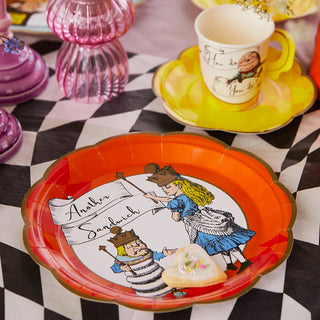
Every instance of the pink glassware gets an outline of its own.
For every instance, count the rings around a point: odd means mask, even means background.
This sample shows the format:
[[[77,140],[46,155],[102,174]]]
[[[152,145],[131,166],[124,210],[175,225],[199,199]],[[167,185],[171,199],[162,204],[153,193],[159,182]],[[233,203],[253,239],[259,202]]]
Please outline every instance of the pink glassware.
[[[0,163],[1,163],[7,160],[15,154],[21,146],[23,137],[21,126],[17,119],[9,113],[2,108],[0,108]]]
[[[48,69],[44,60],[40,55],[25,44],[23,49],[14,53],[5,51],[4,39],[8,40],[13,38],[13,34],[9,29],[12,23],[11,16],[7,13],[6,0],[0,0],[0,33],[1,37],[0,44],[0,106],[10,105],[23,102],[33,98],[40,94],[45,88],[48,82],[49,74]],[[23,132],[19,121],[12,115],[4,109],[0,107],[0,163],[4,162],[14,155],[20,149],[23,139]]]
[[[135,8],[132,0],[49,0],[47,10],[47,23],[52,32],[65,41],[59,51],[56,64],[56,76],[61,89],[67,97],[86,103],[100,103],[111,99],[117,96],[123,91],[128,80],[128,59],[125,51],[117,39],[129,30],[134,21]]]
[[[58,54],[56,66],[56,74],[59,85],[67,97],[72,98],[85,103],[100,103],[111,99],[117,96],[123,91],[128,79],[128,63],[126,53],[119,41],[116,39],[113,41],[92,46],[81,45],[69,42],[64,42],[61,47]]]
[[[134,21],[134,13],[135,9],[132,1],[124,0],[49,0],[47,10],[47,22],[49,27],[57,36],[66,41],[87,45],[103,43],[114,40],[124,34],[132,25]]]
[[[45,62],[41,56],[29,47],[25,45],[23,50],[17,53],[5,52],[2,40],[0,40],[0,106],[15,104],[26,101],[40,94],[45,88],[47,84],[49,74]],[[9,28],[11,25],[11,18],[6,9],[6,0],[0,0],[0,35],[11,39],[13,35]]]
[[[36,52],[26,45],[19,54],[12,54],[8,52],[4,52],[4,48],[3,44],[0,48],[0,105],[5,106],[20,103],[32,99],[41,93],[47,85],[49,74],[46,64],[42,57]]]

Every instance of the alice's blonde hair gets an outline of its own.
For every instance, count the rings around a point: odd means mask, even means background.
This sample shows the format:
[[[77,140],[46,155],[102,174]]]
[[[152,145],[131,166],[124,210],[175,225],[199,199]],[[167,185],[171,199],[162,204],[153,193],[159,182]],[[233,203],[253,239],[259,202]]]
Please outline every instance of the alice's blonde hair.
[[[213,194],[204,187],[201,185],[193,182],[187,179],[181,178],[183,179],[178,179],[172,182],[172,184],[180,186],[183,193],[192,200],[199,206],[204,206],[211,203],[214,199],[215,198]]]

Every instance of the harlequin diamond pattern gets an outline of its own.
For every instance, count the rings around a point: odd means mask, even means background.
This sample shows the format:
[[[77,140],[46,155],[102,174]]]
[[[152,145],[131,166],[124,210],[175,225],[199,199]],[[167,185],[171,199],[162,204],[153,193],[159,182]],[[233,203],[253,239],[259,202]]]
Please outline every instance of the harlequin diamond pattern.
[[[310,207],[308,199],[315,197],[320,198],[320,159],[319,124],[311,118],[320,112],[319,101],[305,115],[297,117],[287,126],[275,132],[263,135],[239,135],[218,131],[205,131],[198,129],[187,128],[169,118],[162,109],[160,99],[155,97],[151,85],[152,76],[157,67],[167,60],[162,58],[128,53],[131,74],[125,92],[110,102],[86,107],[64,98],[60,91],[53,94],[52,90],[57,89],[54,71],[51,67],[49,86],[38,98],[16,106],[10,110],[19,120],[24,131],[25,143],[34,154],[25,156],[23,146],[20,152],[24,157],[18,155],[0,166],[0,221],[8,221],[7,215],[17,212],[25,193],[33,183],[41,177],[45,169],[55,160],[66,153],[80,147],[91,144],[110,136],[129,132],[146,131],[166,132],[171,131],[187,131],[198,132],[215,137],[234,147],[240,147],[264,157],[279,177],[297,199],[298,215],[294,230],[295,240],[291,256],[282,266],[267,275],[267,280],[259,283],[250,291],[240,298],[214,304],[198,305],[179,311],[163,313],[156,313],[134,310],[121,306],[85,300],[68,291],[57,282],[49,271],[37,265],[30,257],[23,247],[22,242],[17,244],[10,237],[6,238],[0,237],[1,270],[0,275],[0,319],[53,320],[67,319],[80,320],[95,319],[122,320],[126,319],[189,320],[212,319],[296,320],[320,319],[320,306],[313,301],[320,301],[320,288],[319,277],[315,276],[312,282],[304,279],[306,273],[318,274],[320,252],[319,245],[319,233],[320,219],[313,222],[313,226],[308,226],[304,218],[310,215],[310,211],[320,209]],[[60,43],[44,41],[32,45],[38,52],[43,55],[49,65],[53,66]],[[12,234],[22,234],[22,222],[11,224]],[[65,109],[65,119],[57,119],[54,115]],[[291,170],[299,172],[298,179],[292,180]],[[24,310],[23,314],[17,313],[17,304],[20,310]],[[292,315],[292,306],[299,312]],[[121,128],[115,125],[121,119]],[[306,122],[310,131],[304,130]],[[13,221],[22,218],[13,216]],[[20,181],[19,185],[11,181]]]

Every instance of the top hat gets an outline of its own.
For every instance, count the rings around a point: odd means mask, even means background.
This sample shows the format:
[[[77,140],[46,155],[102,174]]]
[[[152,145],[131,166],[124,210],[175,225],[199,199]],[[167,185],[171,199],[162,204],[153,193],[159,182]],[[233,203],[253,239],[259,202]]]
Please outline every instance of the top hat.
[[[164,186],[180,178],[180,174],[175,171],[171,166],[172,165],[166,166],[164,166],[161,170],[159,166],[159,165],[154,163],[150,163],[145,166],[144,169],[146,173],[152,173],[152,175],[146,179],[149,181],[155,183],[160,187]]]

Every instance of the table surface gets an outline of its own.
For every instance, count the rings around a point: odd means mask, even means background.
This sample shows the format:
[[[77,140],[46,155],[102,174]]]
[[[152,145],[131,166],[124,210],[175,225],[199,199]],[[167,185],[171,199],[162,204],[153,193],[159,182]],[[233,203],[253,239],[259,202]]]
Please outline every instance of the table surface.
[[[196,38],[193,29],[193,21],[200,11],[190,0],[147,0],[137,7],[134,26],[119,40],[128,53],[130,72],[129,81],[124,92],[117,98],[107,103],[92,105],[86,105],[66,99],[58,87],[55,75],[55,60],[61,43],[54,35],[17,34],[44,57],[50,71],[49,85],[37,98],[18,105],[5,107],[7,111],[13,114],[21,123],[24,135],[23,145],[16,155],[0,166],[0,285],[0,318],[9,320],[94,319],[140,319],[165,319],[194,320],[207,319],[230,320],[241,319],[296,320],[320,319],[320,279],[317,275],[320,261],[319,236],[320,160],[320,110],[318,101],[303,115],[297,117],[282,129],[264,135],[244,135],[185,127],[168,117],[162,107],[161,100],[153,94],[151,83],[156,68],[170,59],[174,59],[185,49],[196,44]],[[115,135],[143,131],[167,132],[180,131],[200,133],[217,138],[231,146],[241,148],[253,153],[268,163],[297,201],[297,218],[293,229],[294,237],[293,249],[288,259],[276,269],[262,278],[249,292],[238,298],[223,302],[195,306],[179,311],[160,313],[140,311],[113,304],[101,303],[83,299],[65,289],[58,282],[47,269],[39,266],[30,258],[24,245],[22,236],[23,222],[21,215],[21,202],[26,192],[43,174],[54,161],[68,152]],[[296,55],[307,73],[312,56],[318,20],[318,14],[282,22],[277,25],[286,29],[294,36],[297,45]]]

